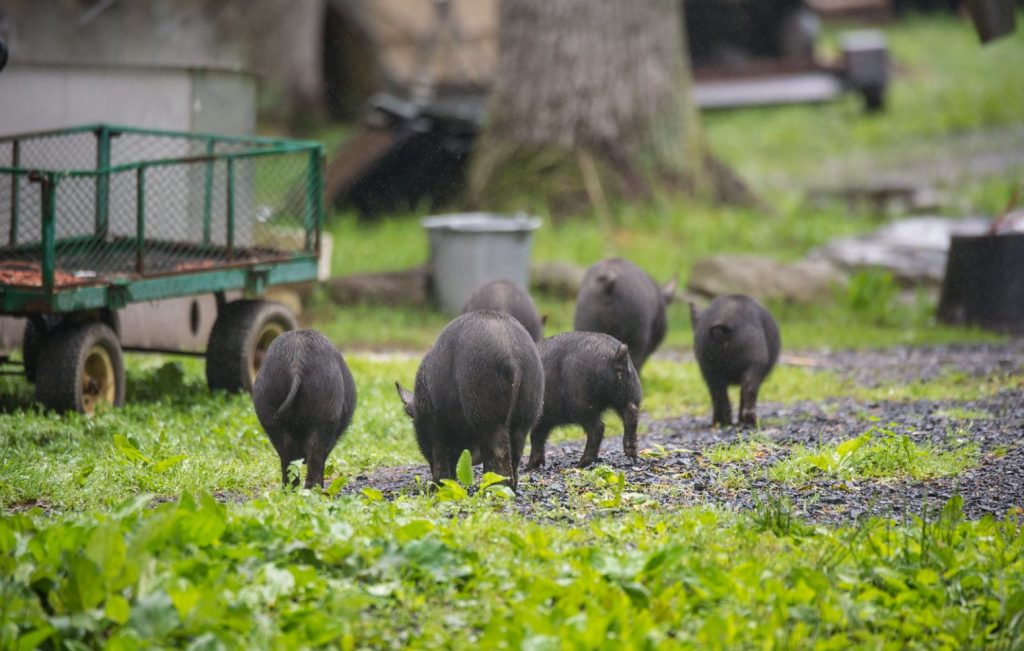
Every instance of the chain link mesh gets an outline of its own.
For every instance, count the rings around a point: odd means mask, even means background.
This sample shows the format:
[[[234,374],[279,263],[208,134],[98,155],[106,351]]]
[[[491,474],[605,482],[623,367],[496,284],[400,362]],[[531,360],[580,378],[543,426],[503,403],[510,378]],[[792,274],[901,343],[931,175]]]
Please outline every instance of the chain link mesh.
[[[79,285],[255,263],[280,261],[314,251],[318,185],[317,150],[279,141],[220,139],[216,137],[98,130],[58,132],[0,139],[0,190],[0,284],[40,286],[46,204],[45,185],[52,180],[54,187],[56,286]]]

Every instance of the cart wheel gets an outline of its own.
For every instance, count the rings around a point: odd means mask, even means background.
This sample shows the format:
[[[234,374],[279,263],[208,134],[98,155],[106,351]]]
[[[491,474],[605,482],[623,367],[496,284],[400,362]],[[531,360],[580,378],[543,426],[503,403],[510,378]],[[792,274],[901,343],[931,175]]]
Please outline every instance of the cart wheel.
[[[218,315],[210,335],[206,356],[206,373],[208,385],[211,390],[222,389],[229,391],[251,391],[254,380],[268,348],[273,339],[286,331],[296,329],[298,325],[294,316],[284,305],[260,300],[238,300],[225,305]]]
[[[45,406],[60,412],[74,410],[91,414],[101,402],[117,407],[123,404],[125,393],[125,374],[122,350],[116,335],[106,324],[92,323],[64,327],[50,333],[37,347],[35,375],[36,379],[36,400]]]

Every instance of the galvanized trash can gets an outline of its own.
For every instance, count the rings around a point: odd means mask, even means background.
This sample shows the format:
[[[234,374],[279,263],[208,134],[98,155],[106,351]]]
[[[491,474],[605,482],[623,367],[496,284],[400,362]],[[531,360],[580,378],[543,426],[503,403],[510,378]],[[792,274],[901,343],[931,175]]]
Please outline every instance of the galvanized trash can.
[[[528,282],[530,253],[533,231],[540,226],[542,219],[521,214],[511,217],[505,217],[487,213],[463,213],[426,217],[421,221],[428,234],[433,275],[433,292],[436,304],[446,312],[453,315],[460,313],[467,298],[479,286],[492,280],[507,279],[527,288]]]

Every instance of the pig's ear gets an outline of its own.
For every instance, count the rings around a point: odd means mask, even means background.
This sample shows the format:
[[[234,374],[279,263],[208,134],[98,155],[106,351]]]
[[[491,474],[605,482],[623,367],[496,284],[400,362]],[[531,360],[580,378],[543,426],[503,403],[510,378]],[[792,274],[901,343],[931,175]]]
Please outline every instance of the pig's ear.
[[[678,284],[678,275],[674,277],[662,287],[662,295],[666,305],[670,303],[674,300]]]
[[[404,406],[405,410],[409,417],[414,417],[415,412],[414,405],[414,394],[411,392],[405,389],[396,381],[395,385],[399,396]]]
[[[689,307],[692,328],[696,328],[696,325],[699,315],[698,309],[692,301],[688,303]]]
[[[629,358],[629,352],[628,345],[621,343],[615,353],[613,360],[613,364],[616,369],[623,371],[628,368]]]
[[[598,283],[602,286],[604,293],[611,294],[614,290],[617,279],[617,274],[613,271],[605,271],[598,275],[597,278]]]

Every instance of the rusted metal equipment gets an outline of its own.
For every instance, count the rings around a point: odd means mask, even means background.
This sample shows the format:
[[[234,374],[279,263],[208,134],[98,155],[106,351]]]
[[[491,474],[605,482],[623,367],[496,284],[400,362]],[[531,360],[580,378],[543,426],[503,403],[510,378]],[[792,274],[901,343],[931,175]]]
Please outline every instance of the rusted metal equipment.
[[[699,107],[707,109],[832,101],[847,91],[861,93],[867,111],[883,109],[888,79],[888,52],[882,33],[871,30],[843,34],[842,56],[838,61],[826,62],[816,57],[815,48],[820,22],[816,12],[801,0],[739,0],[727,3],[720,0],[687,0],[685,18],[695,82],[695,99]]]

